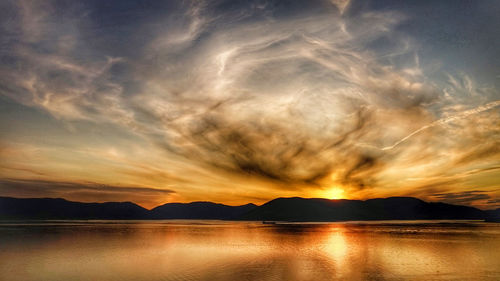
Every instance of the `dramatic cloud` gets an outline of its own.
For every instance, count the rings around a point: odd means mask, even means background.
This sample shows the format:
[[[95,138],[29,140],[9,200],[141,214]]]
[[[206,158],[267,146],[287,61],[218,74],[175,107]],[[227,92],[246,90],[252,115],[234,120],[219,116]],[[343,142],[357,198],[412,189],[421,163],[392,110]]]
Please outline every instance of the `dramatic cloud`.
[[[1,172],[4,178],[68,181],[94,181],[111,185],[153,186],[175,190],[178,200],[213,198],[232,203],[252,198],[269,199],[278,195],[325,196],[330,188],[342,188],[347,196],[358,198],[396,194],[415,194],[423,198],[478,188],[491,200],[497,200],[498,176],[500,137],[500,99],[498,78],[490,78],[491,67],[483,67],[484,58],[497,59],[496,52],[473,53],[484,45],[479,42],[464,45],[465,52],[454,48],[455,42],[445,43],[436,27],[423,33],[431,20],[437,26],[450,26],[446,31],[471,41],[470,34],[457,28],[465,20],[459,12],[456,17],[425,18],[429,9],[439,9],[444,15],[456,13],[458,8],[440,4],[436,6],[364,1],[169,1],[138,4],[118,1],[107,5],[95,0],[77,4],[70,2],[7,1],[2,5],[8,16],[1,21],[1,41],[0,94],[11,102],[39,110],[34,115],[51,114],[38,121],[27,118],[16,125],[58,123],[57,139],[50,143],[39,141],[43,133],[36,129],[29,130],[35,137],[22,138],[29,133],[15,131],[1,140],[7,148]],[[490,17],[496,5],[476,3],[468,16]],[[41,167],[21,157],[22,153],[44,155],[38,160],[53,168]],[[77,167],[104,170],[115,178],[77,171]],[[467,58],[470,69],[452,63],[454,55]],[[106,131],[98,143],[90,137],[96,131]],[[67,178],[54,174],[57,169],[68,171]],[[500,40],[487,38],[494,49]],[[77,161],[69,156],[72,150],[76,151]],[[20,147],[36,149],[23,152]]]

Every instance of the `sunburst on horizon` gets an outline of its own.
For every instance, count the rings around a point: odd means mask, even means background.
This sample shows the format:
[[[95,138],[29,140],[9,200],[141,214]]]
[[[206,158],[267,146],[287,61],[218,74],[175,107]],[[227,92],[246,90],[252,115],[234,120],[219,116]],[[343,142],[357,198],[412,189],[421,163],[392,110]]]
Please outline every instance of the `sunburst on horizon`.
[[[326,194],[326,198],[334,200],[342,199],[346,199],[345,190],[339,187],[334,187],[332,188],[327,190]]]

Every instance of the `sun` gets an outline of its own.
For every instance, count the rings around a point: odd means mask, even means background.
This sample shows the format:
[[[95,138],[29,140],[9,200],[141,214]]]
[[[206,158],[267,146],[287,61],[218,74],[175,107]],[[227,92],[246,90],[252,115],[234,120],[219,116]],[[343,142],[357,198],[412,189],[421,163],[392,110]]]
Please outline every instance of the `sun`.
[[[336,187],[335,187],[326,191],[327,198],[332,199],[345,199],[345,197],[344,190],[340,188]]]

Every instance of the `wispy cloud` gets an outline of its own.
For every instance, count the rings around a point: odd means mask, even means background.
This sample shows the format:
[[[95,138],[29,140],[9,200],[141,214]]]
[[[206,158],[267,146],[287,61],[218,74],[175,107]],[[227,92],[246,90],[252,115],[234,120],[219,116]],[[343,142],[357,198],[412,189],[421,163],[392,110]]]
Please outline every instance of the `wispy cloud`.
[[[494,101],[482,106],[461,112],[461,113],[448,117],[437,120],[428,125],[421,127],[402,139],[398,141],[394,144],[390,146],[382,148],[382,150],[389,150],[394,148],[403,142],[422,131],[430,128],[436,126],[448,123],[454,121],[458,119],[466,118],[471,115],[480,113],[487,110],[500,106],[500,101]]]
[[[10,196],[19,197],[19,190],[23,190],[22,197],[34,198],[47,197],[59,198],[62,197],[66,199],[79,201],[94,202],[128,201],[133,197],[134,201],[147,207],[153,207],[157,204],[163,202],[168,201],[170,196],[176,192],[165,189],[157,189],[141,187],[114,186],[88,182],[79,183],[71,182],[61,182],[37,180],[2,179],[0,182],[0,193],[4,196]]]
[[[435,194],[431,196],[435,199],[435,200],[452,204],[463,205],[476,205],[492,207],[499,206],[497,200],[491,199],[488,191],[478,190],[472,190],[474,191],[469,191],[446,193]]]

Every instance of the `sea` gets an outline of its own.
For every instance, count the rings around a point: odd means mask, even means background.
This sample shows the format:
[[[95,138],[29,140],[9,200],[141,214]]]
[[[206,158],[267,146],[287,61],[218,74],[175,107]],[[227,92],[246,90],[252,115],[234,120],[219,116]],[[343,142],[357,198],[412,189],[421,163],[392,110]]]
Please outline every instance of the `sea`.
[[[500,224],[477,221],[396,221],[309,223],[217,221],[194,220],[130,221],[95,220],[77,221],[0,221],[0,281],[73,281],[84,280],[101,281],[174,280],[207,281],[282,280],[286,281],[303,280],[481,280],[500,280]]]

